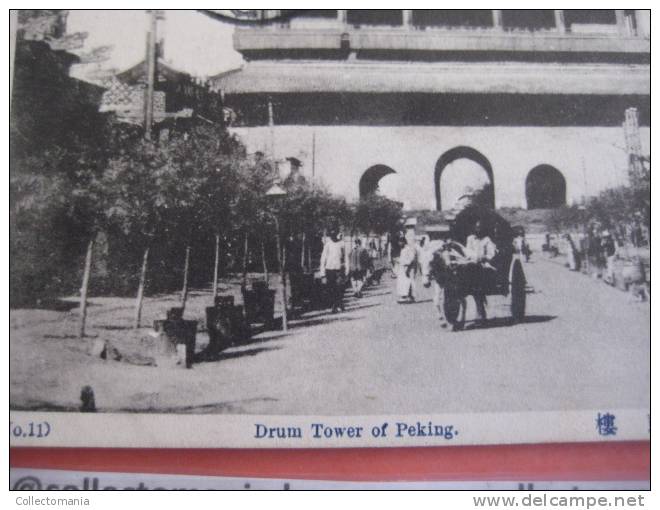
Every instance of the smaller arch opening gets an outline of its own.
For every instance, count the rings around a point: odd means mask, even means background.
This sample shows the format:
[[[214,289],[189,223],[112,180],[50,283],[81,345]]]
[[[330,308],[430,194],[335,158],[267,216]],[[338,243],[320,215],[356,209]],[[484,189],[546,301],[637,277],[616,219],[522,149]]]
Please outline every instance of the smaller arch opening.
[[[360,178],[359,187],[359,195],[361,200],[371,195],[379,193],[382,179],[387,176],[392,174],[396,174],[396,171],[386,165],[382,165],[375,165],[367,169]]]
[[[562,173],[554,167],[546,164],[542,164],[535,167],[530,171],[526,179],[526,197],[528,209],[544,209],[561,207],[566,204],[566,182]]]

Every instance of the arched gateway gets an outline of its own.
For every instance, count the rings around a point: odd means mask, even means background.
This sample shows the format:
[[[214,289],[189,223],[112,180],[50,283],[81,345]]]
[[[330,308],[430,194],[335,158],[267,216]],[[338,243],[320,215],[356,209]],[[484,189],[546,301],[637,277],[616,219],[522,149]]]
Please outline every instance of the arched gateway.
[[[396,173],[396,171],[386,165],[378,164],[367,169],[362,175],[359,182],[359,195],[361,199],[378,192],[379,190],[379,183],[385,176]]]
[[[494,195],[494,186],[493,169],[488,159],[481,153],[475,149],[465,146],[458,146],[447,151],[440,157],[436,164],[434,178],[436,202],[436,207],[438,211],[442,210],[441,187],[441,178],[443,172],[449,164],[459,159],[467,159],[473,161],[483,168],[488,178],[490,185],[483,189],[487,195],[484,199],[485,204],[494,209],[495,204]]]
[[[268,17],[280,15],[284,22],[268,24],[267,35],[262,23],[241,23],[234,31],[233,40],[246,65],[210,77],[211,89],[223,92],[222,106],[236,112],[229,128],[253,153],[268,147],[276,159],[295,154],[300,155],[304,170],[332,191],[352,199],[374,191],[379,171],[363,172],[376,163],[390,163],[397,173],[383,177],[380,192],[397,179],[396,196],[411,209],[450,207],[460,183],[478,190],[497,174],[497,207],[520,207],[526,205],[526,174],[540,162],[556,162],[569,184],[564,201],[597,194],[616,178],[608,169],[620,168],[625,179],[625,152],[619,149],[623,117],[637,123],[644,152],[650,145],[650,12],[646,10],[453,10],[431,9],[407,10],[340,10],[268,11]],[[471,158],[479,189],[470,183],[467,160],[451,162],[462,157]],[[493,189],[481,195],[494,204]],[[530,194],[532,208],[537,193]]]
[[[525,191],[527,203],[527,209],[555,208],[566,204],[566,180],[560,171],[549,165],[543,164],[535,167],[530,171],[526,179],[525,186]]]

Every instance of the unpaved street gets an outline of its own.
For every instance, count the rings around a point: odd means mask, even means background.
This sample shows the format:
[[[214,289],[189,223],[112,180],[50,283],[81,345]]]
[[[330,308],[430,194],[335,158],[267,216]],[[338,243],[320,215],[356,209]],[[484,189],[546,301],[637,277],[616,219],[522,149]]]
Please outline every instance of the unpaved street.
[[[347,311],[339,314],[314,313],[294,322],[287,336],[278,331],[255,336],[247,345],[228,350],[216,361],[197,364],[190,370],[152,367],[91,358],[86,352],[86,344],[75,338],[75,312],[12,311],[11,360],[11,406],[15,409],[77,409],[81,386],[92,385],[100,411],[121,411],[276,414],[362,414],[431,413],[620,408],[648,408],[650,390],[650,309],[648,304],[631,303],[626,294],[539,257],[524,267],[534,292],[528,295],[527,319],[523,324],[508,325],[508,299],[497,296],[489,299],[490,326],[476,330],[469,321],[465,331],[455,333],[440,329],[430,292],[418,285],[418,303],[398,306],[392,292],[395,282],[386,273],[380,286],[370,288],[362,299],[347,297]],[[135,332],[127,327],[133,312],[131,299],[92,299],[90,334],[105,337],[122,345],[149,341],[148,327]],[[163,315],[166,308],[174,305],[175,296],[149,299],[145,313],[145,324]],[[203,308],[212,301],[208,292],[194,292],[185,315],[203,320]],[[198,346],[205,344],[208,335],[200,326]],[[474,318],[474,303],[469,299],[468,319]]]

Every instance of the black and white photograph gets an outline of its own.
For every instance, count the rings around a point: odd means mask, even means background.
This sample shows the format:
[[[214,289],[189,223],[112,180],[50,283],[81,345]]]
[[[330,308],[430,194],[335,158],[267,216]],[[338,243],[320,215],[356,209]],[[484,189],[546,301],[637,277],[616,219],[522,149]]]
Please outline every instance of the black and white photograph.
[[[393,446],[647,440],[650,436],[650,162],[650,10],[323,10],[11,10],[9,312],[11,445],[204,447]]]

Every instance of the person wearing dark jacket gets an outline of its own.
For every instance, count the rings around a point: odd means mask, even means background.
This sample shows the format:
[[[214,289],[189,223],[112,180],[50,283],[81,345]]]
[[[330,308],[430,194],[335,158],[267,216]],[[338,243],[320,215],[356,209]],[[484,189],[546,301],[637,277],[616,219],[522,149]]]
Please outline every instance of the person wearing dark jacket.
[[[368,250],[362,247],[361,241],[359,238],[354,240],[354,247],[349,256],[349,272],[351,280],[352,289],[355,297],[362,297],[362,289],[364,285],[366,273],[370,266],[371,260]]]

